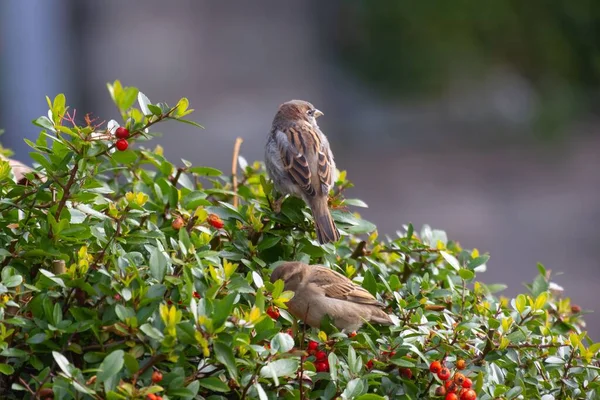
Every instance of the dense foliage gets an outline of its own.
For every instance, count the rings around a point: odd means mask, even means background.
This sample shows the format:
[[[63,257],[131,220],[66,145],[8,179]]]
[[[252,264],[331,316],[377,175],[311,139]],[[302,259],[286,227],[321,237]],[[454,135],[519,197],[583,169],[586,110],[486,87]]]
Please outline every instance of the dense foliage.
[[[489,258],[475,250],[467,251],[440,231],[425,227],[417,234],[409,224],[391,238],[378,238],[375,226],[347,208],[366,206],[362,201],[343,197],[350,185],[342,171],[331,199],[334,217],[344,237],[337,244],[318,245],[309,210],[300,199],[287,198],[278,214],[272,211],[272,189],[259,162],[248,164],[234,152],[240,170],[234,177],[210,167],[171,163],[163,157],[161,148],[145,149],[142,142],[153,136],[150,127],[167,119],[187,122],[188,102],[182,98],[175,107],[152,103],[136,88],[122,87],[118,81],[108,87],[127,132],[112,121],[105,125],[85,117],[83,125],[77,125],[74,110],[68,110],[63,94],[49,101],[50,113],[33,122],[43,129],[36,143],[29,142],[36,170],[27,175],[27,184],[16,184],[7,162],[0,160],[0,374],[1,398],[110,399],[294,398],[421,399],[441,394],[443,382],[429,371],[446,367],[466,375],[479,399],[598,398],[599,377],[597,353],[600,344],[592,344],[583,329],[579,310],[550,289],[550,274],[542,267],[529,292],[510,300],[493,295],[504,287],[475,281]],[[357,334],[338,332],[325,321],[320,331],[297,325],[284,308],[292,294],[283,290],[283,282],[269,283],[270,271],[282,260],[297,260],[329,266],[348,276],[385,302],[397,325],[388,327],[366,325]]]

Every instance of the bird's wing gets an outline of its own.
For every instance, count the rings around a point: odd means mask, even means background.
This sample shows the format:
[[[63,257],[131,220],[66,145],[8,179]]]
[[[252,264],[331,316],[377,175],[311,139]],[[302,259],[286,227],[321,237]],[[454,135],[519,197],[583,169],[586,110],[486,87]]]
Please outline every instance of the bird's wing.
[[[384,305],[377,301],[368,291],[357,285],[341,274],[325,267],[316,266],[312,266],[308,278],[307,284],[312,284],[322,290],[325,296],[336,299],[362,304],[383,307]]]
[[[278,145],[284,167],[290,178],[307,196],[312,197],[316,195],[315,187],[311,184],[312,177],[311,170],[307,156],[308,152],[314,151],[314,140],[307,136],[306,127],[295,125],[282,130],[275,131],[275,139]]]
[[[327,195],[329,191],[329,188],[332,183],[331,181],[332,177],[331,165],[331,161],[329,153],[325,148],[321,147],[318,153],[318,175],[321,187],[321,195]]]

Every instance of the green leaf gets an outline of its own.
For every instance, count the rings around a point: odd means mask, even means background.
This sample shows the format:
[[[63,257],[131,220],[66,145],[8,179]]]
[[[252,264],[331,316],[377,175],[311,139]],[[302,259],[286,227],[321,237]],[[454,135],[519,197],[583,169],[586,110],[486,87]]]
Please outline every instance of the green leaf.
[[[54,359],[59,367],[66,376],[70,378],[72,377],[71,371],[70,364],[67,358],[63,355],[55,351],[51,351]]]
[[[225,322],[231,313],[233,309],[233,305],[237,295],[236,293],[231,293],[224,298],[216,302],[213,317],[213,324],[215,329],[220,328]]]
[[[123,367],[124,363],[124,354],[123,350],[116,350],[109,354],[103,361],[99,366],[99,370],[97,374],[97,380],[100,382],[104,382],[119,373]]]
[[[2,363],[0,363],[0,373],[10,376],[11,375],[15,372],[14,368],[10,365]]]
[[[23,277],[20,275],[13,275],[1,281],[3,282],[1,283],[8,288],[16,287],[17,286],[21,285],[23,281]]]
[[[364,386],[363,380],[359,378],[355,378],[348,382],[345,389],[342,394],[342,397],[348,399],[352,399],[356,397],[362,393]]]
[[[475,276],[475,273],[469,269],[461,268],[458,273],[459,273],[459,275],[463,280],[468,281],[472,280]]]
[[[286,333],[278,333],[271,341],[270,345],[272,350],[276,351],[278,353],[285,353],[293,349],[294,345],[294,340],[291,336]]]
[[[446,260],[446,262],[456,270],[460,270],[460,264],[458,260],[452,255],[445,251],[440,251],[440,255]]]
[[[369,394],[364,394],[357,397],[356,400],[385,400],[386,398],[382,396],[374,394],[368,393]]]
[[[198,382],[200,386],[212,391],[223,392],[229,392],[230,390],[229,386],[218,378],[216,377],[210,377],[204,378],[199,380]]]
[[[269,363],[261,368],[260,372],[260,376],[265,378],[282,377],[287,377],[294,376],[299,366],[299,361],[296,359],[280,359]]]
[[[367,270],[364,274],[364,278],[362,283],[362,287],[368,291],[374,296],[378,295],[377,294],[377,284],[375,279],[371,271]]]
[[[215,342],[214,347],[215,355],[218,361],[225,366],[231,378],[237,381],[238,377],[238,373],[233,353],[231,348],[225,344],[221,342]]]
[[[152,246],[147,246],[147,248],[150,248],[150,257],[149,264],[150,270],[152,277],[160,282],[162,282],[166,273],[167,265],[168,261],[166,257],[161,250],[156,247]]]

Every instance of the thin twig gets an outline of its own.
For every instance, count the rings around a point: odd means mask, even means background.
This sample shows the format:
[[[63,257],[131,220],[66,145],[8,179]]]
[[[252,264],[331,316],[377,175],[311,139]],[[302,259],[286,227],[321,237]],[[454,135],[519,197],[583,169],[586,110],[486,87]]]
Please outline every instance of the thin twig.
[[[235,142],[233,151],[232,162],[232,182],[234,195],[233,200],[233,206],[237,208],[238,206],[238,197],[237,192],[238,188],[237,173],[237,167],[240,148],[243,141],[242,137],[238,137]]]

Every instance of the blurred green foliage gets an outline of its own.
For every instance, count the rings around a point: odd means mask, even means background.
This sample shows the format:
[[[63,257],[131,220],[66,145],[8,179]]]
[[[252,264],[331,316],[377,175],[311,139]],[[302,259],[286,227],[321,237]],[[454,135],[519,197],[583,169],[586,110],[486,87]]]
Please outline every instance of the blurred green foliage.
[[[464,1],[444,2],[415,2],[403,0],[383,0],[376,3],[366,0],[357,0],[343,3],[337,19],[339,55],[348,67],[383,93],[390,96],[434,94],[440,92],[454,76],[481,76],[495,67],[506,65],[530,81],[542,99],[540,117],[547,122],[570,115],[590,103],[592,95],[600,80],[600,48],[598,40],[600,9],[592,0],[571,1],[551,0],[513,1],[495,0],[484,3]]]

